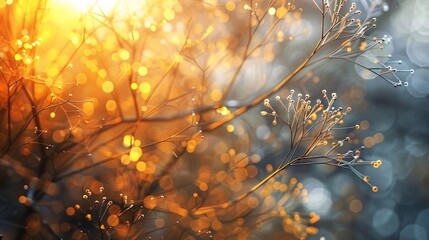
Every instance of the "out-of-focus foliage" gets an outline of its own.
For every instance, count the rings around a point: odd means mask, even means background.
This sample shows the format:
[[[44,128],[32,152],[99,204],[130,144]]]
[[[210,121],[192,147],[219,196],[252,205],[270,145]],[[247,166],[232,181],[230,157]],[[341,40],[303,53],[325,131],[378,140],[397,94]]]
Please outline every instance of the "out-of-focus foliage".
[[[134,1],[7,0],[0,3],[1,38],[0,43],[0,174],[0,231],[6,238],[29,239],[65,238],[70,239],[231,239],[289,238],[364,239],[397,236],[423,236],[427,214],[422,210],[414,222],[398,220],[405,215],[399,207],[411,202],[398,186],[414,181],[412,171],[424,179],[417,160],[402,161],[396,156],[412,156],[418,158],[427,157],[424,123],[417,116],[424,111],[410,111],[405,114],[380,92],[397,95],[407,93],[401,86],[409,86],[408,91],[416,97],[426,97],[425,56],[417,50],[428,41],[420,20],[412,21],[410,32],[396,30],[408,38],[405,59],[395,54],[395,37],[376,27],[381,24],[375,17],[397,24],[389,19],[392,3],[385,1],[359,1],[353,3],[342,0],[326,1],[196,1],[192,0]],[[292,87],[305,93],[294,97]],[[416,12],[426,16],[418,7],[421,3],[416,1]],[[396,166],[404,166],[408,173],[398,171]],[[414,104],[394,98],[402,104]],[[389,204],[379,204],[388,197]]]

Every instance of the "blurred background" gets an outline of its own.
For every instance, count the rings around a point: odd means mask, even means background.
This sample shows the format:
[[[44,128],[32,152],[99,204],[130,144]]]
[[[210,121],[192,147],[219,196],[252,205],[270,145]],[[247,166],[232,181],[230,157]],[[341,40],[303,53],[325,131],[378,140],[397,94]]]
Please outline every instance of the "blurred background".
[[[211,239],[211,231],[219,230],[220,235],[236,231],[230,238],[266,239],[299,238],[306,228],[294,231],[294,227],[306,222],[308,212],[317,212],[321,220],[314,224],[319,231],[308,239],[332,240],[355,239],[412,239],[423,240],[429,238],[429,38],[429,0],[355,0],[365,17],[372,3],[375,7],[369,18],[377,17],[377,27],[367,32],[369,45],[374,37],[384,40],[383,49],[375,49],[365,52],[396,72],[382,76],[404,86],[396,86],[357,65],[380,66],[363,57],[348,57],[346,47],[342,54],[357,62],[324,58],[325,48],[312,60],[320,62],[305,69],[274,94],[270,91],[306,58],[320,36],[320,14],[312,1],[291,1],[293,9],[279,26],[280,32],[269,36],[275,44],[262,44],[242,66],[242,55],[247,37],[243,29],[247,29],[248,11],[253,11],[261,16],[266,5],[250,7],[243,1],[166,1],[128,2],[122,5],[115,1],[106,2],[103,9],[91,8],[79,1],[47,1],[52,8],[59,7],[60,11],[47,11],[47,21],[41,21],[41,30],[16,28],[2,29],[2,36],[13,44],[20,38],[28,45],[33,33],[47,38],[37,49],[41,60],[36,61],[35,50],[23,53],[29,62],[21,63],[22,55],[11,60],[19,62],[16,72],[32,80],[21,84],[34,90],[34,97],[17,98],[13,111],[15,126],[22,127],[23,121],[31,117],[32,99],[42,107],[55,95],[60,99],[85,99],[66,106],[62,111],[40,112],[40,122],[50,130],[46,133],[30,124],[17,131],[17,142],[31,142],[35,145],[14,148],[4,147],[0,164],[0,232],[7,239],[45,239],[55,235],[78,239],[84,238],[80,230],[99,233],[102,222],[118,229],[116,238],[124,237],[130,221],[119,221],[120,211],[124,210],[124,193],[143,206],[132,211],[148,215],[130,234],[155,239],[174,237],[182,230],[192,238]],[[344,150],[365,147],[360,156],[367,161],[383,161],[381,168],[363,167],[358,170],[371,177],[371,183],[379,187],[376,193],[363,181],[349,170],[320,165],[288,168],[285,174],[252,195],[251,201],[220,211],[219,216],[187,214],[202,206],[221,204],[237,197],[268,175],[285,156],[290,135],[280,126],[273,127],[272,118],[260,116],[261,110],[267,110],[261,102],[254,105],[251,101],[268,92],[271,100],[276,94],[286,99],[292,88],[298,93],[310,94],[312,102],[321,97],[322,88],[339,96],[335,106],[352,107],[345,120],[348,126],[361,126],[355,131],[346,128],[337,138],[352,136],[354,140]],[[97,197],[105,196],[112,201],[113,207],[104,220],[94,225],[86,213],[95,209],[84,205],[88,196],[87,188]],[[276,1],[276,9],[255,33],[253,44],[264,38],[264,33],[276,19],[286,15],[285,1]],[[300,197],[293,199],[283,212],[277,209],[276,200],[283,199],[284,194],[297,192],[309,200],[302,202]],[[244,114],[223,125],[211,125],[221,122],[233,111],[246,104],[254,106]],[[0,7],[14,10],[26,12],[26,1],[6,1]],[[9,138],[5,127],[0,133],[0,142],[6,146]],[[279,186],[298,186],[297,181],[304,184],[306,195],[300,186],[281,191]],[[22,26],[35,24],[23,16]],[[47,142],[32,141],[36,133]],[[7,52],[10,44],[5,40],[2,49]],[[247,218],[236,217],[244,212],[249,211]],[[239,65],[242,69],[234,78],[234,71]],[[262,208],[272,207],[275,216]],[[223,96],[226,86],[232,82],[229,91]],[[86,17],[87,11],[93,11],[92,19]],[[110,20],[109,11],[118,15]],[[2,15],[8,22],[9,11]]]
[[[340,96],[352,96],[351,101],[345,101],[354,108],[359,108],[354,119],[366,119],[367,129],[359,132],[358,136],[366,147],[364,157],[371,160],[382,159],[384,164],[371,176],[374,183],[379,186],[379,193],[368,192],[367,186],[357,181],[348,172],[336,171],[335,175],[327,176],[319,171],[311,171],[306,178],[300,178],[310,190],[310,200],[315,202],[313,208],[330,206],[329,211],[325,211],[322,215],[319,232],[313,239],[429,239],[429,131],[429,31],[429,2],[424,0],[409,0],[405,1],[383,1],[377,28],[372,34],[391,36],[390,64],[400,68],[414,70],[414,73],[404,77],[409,83],[408,87],[395,88],[378,79],[358,80],[359,69],[348,65],[339,67],[332,63],[333,73],[326,75],[332,79],[338,79],[337,87]],[[314,198],[312,198],[311,186],[314,186]]]

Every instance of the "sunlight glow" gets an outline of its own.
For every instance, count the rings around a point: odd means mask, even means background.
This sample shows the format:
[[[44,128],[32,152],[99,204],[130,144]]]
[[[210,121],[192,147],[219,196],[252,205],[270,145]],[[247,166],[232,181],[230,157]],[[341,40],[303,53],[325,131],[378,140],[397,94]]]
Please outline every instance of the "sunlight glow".
[[[67,2],[71,4],[73,8],[80,12],[85,13],[94,10],[99,10],[106,14],[108,14],[112,12],[112,11],[118,3],[118,1],[116,0],[75,0],[69,1],[71,0],[64,0]]]
[[[125,1],[113,0],[60,0],[61,5],[65,6],[70,7],[76,11],[82,13],[88,13],[90,12],[105,15],[109,15],[115,12],[115,15],[120,14],[132,12],[137,6],[137,9],[143,5],[146,1],[130,0]]]

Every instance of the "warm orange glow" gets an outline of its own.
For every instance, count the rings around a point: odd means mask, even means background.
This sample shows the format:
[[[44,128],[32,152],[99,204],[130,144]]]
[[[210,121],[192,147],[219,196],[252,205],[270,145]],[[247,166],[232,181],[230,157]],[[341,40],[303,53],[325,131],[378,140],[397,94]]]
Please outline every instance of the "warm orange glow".
[[[91,10],[94,9],[98,10],[99,9],[108,14],[113,10],[118,2],[117,0],[61,0],[62,4],[65,4],[70,5],[76,10],[82,13],[86,13]]]
[[[314,30],[315,25],[308,29],[302,25],[301,12],[293,1],[231,0],[3,0],[0,8],[0,67],[0,165],[8,166],[7,173],[26,187],[12,185],[15,200],[27,207],[47,210],[31,212],[56,233],[79,239],[87,232],[79,229],[95,222],[96,237],[141,239],[144,234],[158,240],[160,232],[167,240],[177,235],[184,239],[200,237],[211,239],[229,239],[236,235],[244,239],[266,233],[265,222],[272,221],[267,228],[285,232],[284,239],[303,239],[318,232],[312,226],[320,217],[302,212],[300,205],[313,195],[297,178],[290,178],[286,169],[302,161],[305,165],[321,161],[310,156],[321,154],[334,165],[352,169],[351,165],[370,165],[360,158],[360,149],[344,153],[335,148],[352,139],[336,135],[337,127],[348,128],[344,112],[333,103],[337,95],[323,93],[323,103],[319,103],[305,94],[293,95],[292,90],[285,89],[285,84],[304,69],[313,56],[322,57],[317,48],[301,65],[282,61],[296,55],[301,62],[309,49],[306,42],[300,54],[289,54],[289,41],[295,41],[295,48],[299,48],[300,36]],[[384,134],[378,133],[364,138],[362,143],[369,148],[384,141]],[[272,150],[279,153],[290,148],[286,158],[266,160]],[[349,210],[358,214],[363,208],[362,203],[356,200],[349,203]],[[321,44],[335,44],[328,39],[337,35],[338,28],[334,26]],[[358,48],[351,44],[338,49],[341,54],[354,53]],[[377,193],[378,188],[356,169],[355,173]],[[42,225],[27,228],[44,238]],[[325,22],[343,26],[339,15]],[[25,216],[19,224],[31,225],[31,216]],[[310,82],[317,77],[310,72],[303,76]],[[371,161],[373,168],[381,167],[382,161]],[[361,129],[367,129],[370,123],[361,122]],[[254,111],[263,108],[260,115]],[[285,144],[288,135],[292,141]],[[344,38],[340,31],[337,38]],[[306,154],[297,159],[298,153]]]

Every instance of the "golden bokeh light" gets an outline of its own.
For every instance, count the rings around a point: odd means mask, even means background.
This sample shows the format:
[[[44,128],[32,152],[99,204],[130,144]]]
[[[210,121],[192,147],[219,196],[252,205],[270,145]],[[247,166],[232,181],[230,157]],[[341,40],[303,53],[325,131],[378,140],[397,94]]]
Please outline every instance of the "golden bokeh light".
[[[59,0],[55,2],[59,3],[57,4],[62,4],[66,6],[71,6],[74,10],[79,12],[82,13],[87,13],[95,9],[95,10],[99,10],[107,14],[111,13],[118,4],[120,4],[120,1],[116,0]]]
[[[12,200],[24,209],[18,239],[42,238],[105,239],[171,239],[179,236],[184,239],[247,239],[253,235],[276,239],[305,239],[319,230],[312,225],[318,222],[320,217],[303,206],[312,195],[300,178],[292,177],[286,169],[296,165],[324,164],[349,169],[375,192],[383,190],[372,184],[373,179],[359,172],[361,166],[381,167],[382,161],[366,161],[360,157],[362,149],[345,151],[342,147],[354,140],[354,130],[370,129],[369,121],[364,120],[350,125],[346,115],[351,109],[339,107],[336,94],[322,91],[321,100],[313,99],[307,94],[295,94],[284,86],[298,75],[313,85],[324,81],[306,67],[324,60],[322,48],[336,47],[331,57],[352,57],[377,46],[368,38],[359,38],[365,31],[353,35],[351,15],[338,8],[335,17],[327,15],[321,31],[311,24],[300,1],[170,0],[8,0],[0,2],[1,21],[5,25],[0,30],[0,110],[0,164],[7,167],[6,176],[14,179]],[[364,136],[361,142],[369,149],[381,143],[389,137],[382,132]],[[344,102],[363,104],[366,90],[357,88],[347,93]],[[363,202],[350,197],[345,208],[355,214],[364,210]],[[317,2],[311,2],[313,11],[322,11]],[[369,29],[372,19],[358,23]],[[290,54],[297,48],[300,54]],[[322,39],[310,39],[316,35]]]

